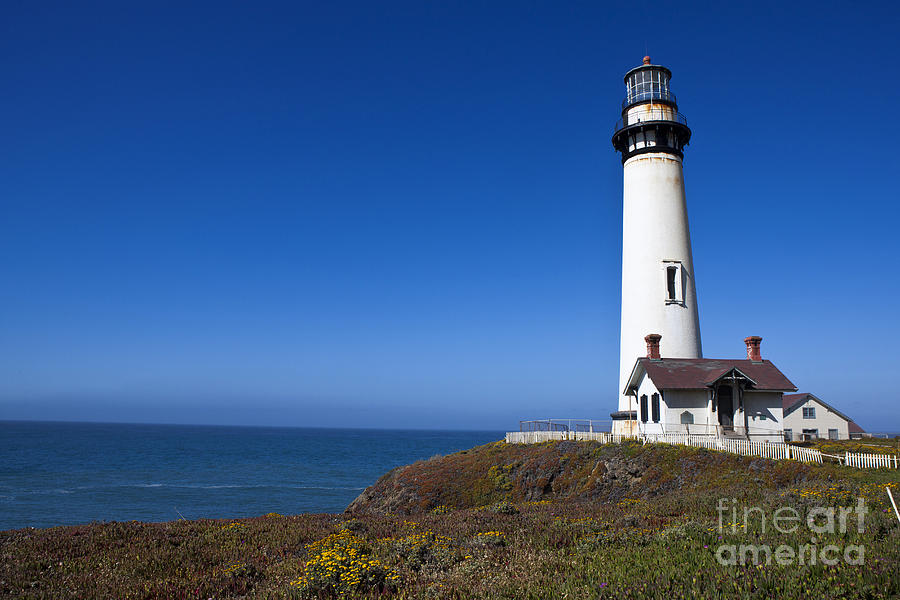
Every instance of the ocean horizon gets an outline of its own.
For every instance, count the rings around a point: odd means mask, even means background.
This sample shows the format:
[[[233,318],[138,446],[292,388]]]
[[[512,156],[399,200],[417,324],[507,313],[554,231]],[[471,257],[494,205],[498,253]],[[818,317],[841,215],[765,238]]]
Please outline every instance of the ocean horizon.
[[[502,431],[390,429],[350,429],[262,426],[151,424],[33,421],[0,421],[0,530],[80,524],[98,521],[164,521],[186,519],[255,517],[271,512],[283,514],[342,512],[355,497],[390,468],[502,439]]]

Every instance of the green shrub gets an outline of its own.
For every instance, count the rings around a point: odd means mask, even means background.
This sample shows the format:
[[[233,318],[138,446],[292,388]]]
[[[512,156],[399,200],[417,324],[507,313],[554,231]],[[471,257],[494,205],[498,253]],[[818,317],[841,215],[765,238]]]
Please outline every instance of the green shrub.
[[[369,548],[363,540],[355,536],[347,528],[307,546],[308,558],[305,564],[305,574],[291,582],[291,586],[303,596],[316,597],[342,596],[353,593],[375,591],[380,593],[396,588],[400,578],[398,574],[371,556]]]
[[[493,483],[497,490],[504,491],[509,491],[513,489],[513,484],[509,477],[513,468],[513,465],[506,465],[501,467],[494,465],[489,468],[488,473],[488,477]]]
[[[460,561],[459,552],[453,547],[451,538],[437,534],[429,530],[393,540],[391,548],[392,555],[403,565],[413,571],[418,571],[427,566],[434,570],[443,571]]]
[[[358,533],[366,531],[368,528],[365,522],[355,518],[353,518],[346,521],[342,524],[342,528],[350,531],[354,533]]]
[[[506,515],[518,514],[519,512],[518,508],[512,503],[508,501],[502,501],[492,506],[492,511],[499,514],[508,514]]]

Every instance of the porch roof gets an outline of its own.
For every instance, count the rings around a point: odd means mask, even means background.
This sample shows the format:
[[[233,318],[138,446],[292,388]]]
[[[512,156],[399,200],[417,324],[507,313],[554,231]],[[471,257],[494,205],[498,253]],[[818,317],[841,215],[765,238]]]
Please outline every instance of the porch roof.
[[[712,385],[719,379],[734,368],[751,380],[753,384],[752,389],[763,391],[793,392],[798,388],[768,360],[757,362],[745,359],[691,359],[673,358],[651,359],[642,357],[637,359],[626,389],[626,394],[639,383],[641,374],[646,372],[658,390],[675,389],[705,389]]]

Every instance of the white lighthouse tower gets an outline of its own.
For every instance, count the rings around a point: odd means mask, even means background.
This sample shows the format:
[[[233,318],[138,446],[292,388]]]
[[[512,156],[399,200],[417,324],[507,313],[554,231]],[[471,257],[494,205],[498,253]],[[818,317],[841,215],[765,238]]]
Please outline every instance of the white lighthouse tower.
[[[691,245],[683,178],[683,150],[692,136],[686,120],[678,111],[675,96],[670,89],[671,72],[665,67],[651,64],[650,57],[644,57],[643,64],[625,74],[626,91],[622,113],[612,140],[614,147],[622,156],[624,179],[623,238],[619,400],[618,412],[613,413],[615,433],[627,432],[634,424],[634,398],[622,394],[637,357],[646,355],[644,337],[649,334],[661,334],[660,355],[674,358],[702,358],[702,352]]]

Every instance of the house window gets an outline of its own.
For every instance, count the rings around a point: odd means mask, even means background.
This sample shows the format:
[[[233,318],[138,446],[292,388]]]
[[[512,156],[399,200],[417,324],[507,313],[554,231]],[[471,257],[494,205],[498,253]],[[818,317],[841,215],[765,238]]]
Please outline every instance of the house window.
[[[641,421],[645,424],[648,420],[648,398],[646,394],[641,396],[640,401]]]
[[[828,429],[828,439],[831,440],[838,440],[839,438],[839,434],[838,429]]]
[[[694,418],[693,414],[689,411],[683,411],[680,416],[680,420],[681,424],[694,424]]]
[[[802,429],[802,436],[803,440],[813,440],[818,438],[818,429]]]
[[[802,411],[802,419],[816,419],[815,412],[815,407],[803,407]]]
[[[658,423],[660,420],[660,398],[658,393],[654,393],[652,396],[652,406],[651,404],[652,412],[652,419],[654,423]]]
[[[784,429],[784,436],[785,442],[789,442],[792,441],[793,436],[792,435],[792,429]]]
[[[683,278],[683,273],[682,262],[667,260],[663,262],[665,274],[665,300],[667,304],[684,304]]]

